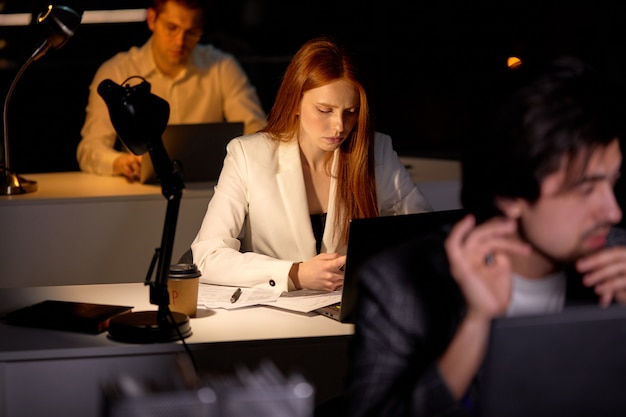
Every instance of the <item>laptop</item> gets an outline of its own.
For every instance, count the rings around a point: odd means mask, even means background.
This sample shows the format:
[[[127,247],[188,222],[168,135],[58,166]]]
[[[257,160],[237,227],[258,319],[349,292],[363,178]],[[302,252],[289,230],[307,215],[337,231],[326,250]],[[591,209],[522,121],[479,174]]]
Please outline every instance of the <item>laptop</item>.
[[[484,417],[519,417],[590,416],[599,417],[624,415],[626,408],[626,355],[624,349],[626,345],[626,306],[612,306],[606,309],[595,306],[568,307],[561,313],[518,317],[498,318],[493,320],[488,348],[480,378],[479,416]]]
[[[231,139],[243,135],[243,122],[218,122],[216,123],[188,124],[180,124],[168,125],[162,135],[162,140],[169,157],[173,161],[179,161],[182,166],[184,182],[216,182],[221,171],[226,153],[226,146]],[[149,152],[142,155],[140,182],[144,184],[158,184],[159,180],[156,175]]]
[[[350,220],[344,279],[344,284],[340,303],[316,309],[318,313],[339,321],[347,323],[354,323],[354,311],[357,303],[358,275],[359,268],[369,259],[382,250],[393,247],[414,237],[434,230],[440,225],[447,222],[455,222],[461,219],[465,211],[461,209],[455,209],[422,213],[354,219]]]

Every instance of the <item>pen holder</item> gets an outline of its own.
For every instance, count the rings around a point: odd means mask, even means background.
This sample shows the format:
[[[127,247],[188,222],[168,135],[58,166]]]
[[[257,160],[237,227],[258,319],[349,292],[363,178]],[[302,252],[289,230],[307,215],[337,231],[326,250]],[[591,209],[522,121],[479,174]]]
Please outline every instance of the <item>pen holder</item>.
[[[198,292],[200,272],[195,264],[175,264],[170,266],[168,281],[169,305],[171,311],[179,312],[185,314],[190,317],[195,317],[197,313]]]

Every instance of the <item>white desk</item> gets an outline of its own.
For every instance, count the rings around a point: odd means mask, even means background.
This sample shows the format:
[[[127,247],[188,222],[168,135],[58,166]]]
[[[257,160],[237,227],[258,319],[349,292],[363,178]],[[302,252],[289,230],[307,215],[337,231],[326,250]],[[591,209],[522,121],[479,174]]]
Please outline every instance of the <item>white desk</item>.
[[[0,251],[0,288],[139,282],[144,282],[155,248],[160,247],[167,202],[158,185],[131,184],[121,177],[106,177],[77,172],[62,173],[22,174],[25,179],[37,181],[38,190],[32,193],[0,197],[0,232],[2,236]],[[457,161],[401,157],[416,183],[436,210],[459,208],[459,188],[460,166]],[[172,258],[173,263],[188,249],[200,226],[213,191],[214,184],[208,183],[186,185],[181,203]]]
[[[37,181],[39,190],[31,193],[0,197],[0,229],[2,233],[0,288],[105,283],[144,282],[155,249],[160,247],[167,203],[160,186],[129,183],[121,177],[106,177],[77,172],[62,173],[26,174],[24,178]],[[173,263],[188,249],[199,228],[208,203],[213,193],[213,183],[189,185],[183,190],[172,257]]]
[[[400,159],[410,173],[414,183],[416,183],[422,192],[431,204],[435,211],[448,210],[461,208],[460,193],[461,163],[455,160],[431,159],[414,157],[400,156]]]
[[[143,284],[155,248],[159,247],[167,204],[160,187],[128,183],[120,177],[103,177],[77,172],[24,175],[26,179],[38,181],[38,191],[29,194],[0,197],[0,228],[3,242],[0,251],[0,312],[4,313],[47,299],[131,305],[137,310],[157,310],[149,302],[149,288]],[[98,416],[102,394],[100,384],[125,372],[139,378],[164,378],[174,374],[173,357],[186,354],[181,343],[137,345],[119,343],[108,339],[106,334],[94,335],[15,327],[0,323],[0,417],[52,415],[73,416]],[[314,384],[318,403],[341,392],[345,370],[347,342],[354,327],[314,314],[300,314],[263,307],[231,311],[215,310],[191,320],[192,334],[187,340],[201,371],[231,371],[236,364],[254,365],[264,358],[272,359],[282,371],[298,371]],[[409,158],[401,158],[436,211],[460,207],[458,196],[460,170],[458,162]],[[183,193],[176,232],[173,261],[189,247],[198,230],[213,191],[213,184],[188,184]]]
[[[0,417],[27,417],[44,415],[73,416],[99,416],[102,397],[101,385],[122,374],[128,374],[138,378],[170,378],[175,373],[173,359],[178,355],[186,355],[181,342],[143,345],[120,343],[109,339],[106,333],[94,335],[20,327],[0,323]],[[192,335],[186,340],[194,354],[201,375],[206,372],[228,372],[238,365],[244,364],[252,367],[263,359],[271,359],[284,373],[298,371],[316,386],[316,400],[320,402],[340,393],[345,372],[347,343],[354,327],[316,314],[301,314],[265,307],[253,307],[236,310],[199,310],[198,318],[191,319]],[[47,299],[130,305],[135,307],[134,311],[157,310],[148,300],[149,287],[136,283],[126,284],[61,286],[33,288],[0,288],[0,312],[2,316],[9,311]]]

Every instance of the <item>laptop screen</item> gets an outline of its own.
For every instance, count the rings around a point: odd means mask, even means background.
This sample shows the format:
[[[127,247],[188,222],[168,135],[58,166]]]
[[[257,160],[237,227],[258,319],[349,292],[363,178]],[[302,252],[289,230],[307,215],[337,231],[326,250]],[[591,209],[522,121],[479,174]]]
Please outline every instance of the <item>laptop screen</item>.
[[[226,146],[230,140],[243,134],[243,122],[221,122],[219,123],[188,124],[168,125],[162,135],[162,141],[170,159],[178,161],[182,166],[184,182],[213,182],[217,180],[221,171],[226,153]],[[159,182],[154,169],[150,155],[146,153],[142,157],[140,182],[146,184],[155,184]]]
[[[493,320],[488,350],[480,377],[480,394],[479,409],[481,417],[500,417],[609,416],[624,415],[626,408],[626,307],[615,306],[605,309],[595,306],[567,307],[562,313],[517,317],[498,318]]]
[[[447,222],[457,222],[462,216],[465,210],[459,209],[422,213],[354,219],[350,222],[343,291],[342,295],[340,321],[353,323],[353,316],[358,296],[357,292],[358,282],[358,271],[364,262],[382,250],[387,249],[420,235],[434,230],[439,226]]]

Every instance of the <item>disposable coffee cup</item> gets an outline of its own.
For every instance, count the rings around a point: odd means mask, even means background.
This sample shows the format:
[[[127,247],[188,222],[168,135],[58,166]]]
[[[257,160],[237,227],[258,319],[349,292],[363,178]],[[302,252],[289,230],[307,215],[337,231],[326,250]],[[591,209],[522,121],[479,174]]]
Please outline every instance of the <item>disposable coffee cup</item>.
[[[170,266],[168,279],[169,307],[171,311],[185,314],[190,317],[195,317],[197,313],[198,292],[200,272],[195,264],[175,264]]]

